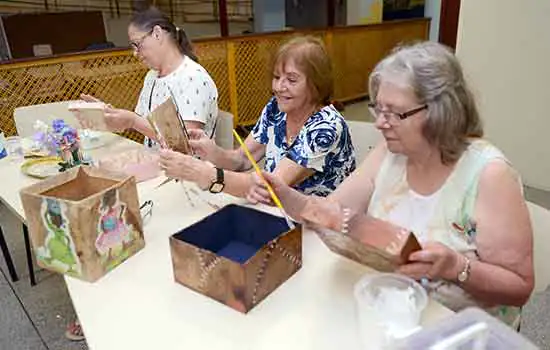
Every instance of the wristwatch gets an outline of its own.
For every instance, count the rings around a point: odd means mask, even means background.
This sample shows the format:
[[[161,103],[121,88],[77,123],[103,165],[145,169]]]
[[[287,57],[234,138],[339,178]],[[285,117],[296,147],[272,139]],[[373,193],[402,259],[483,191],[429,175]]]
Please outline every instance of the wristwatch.
[[[216,167],[216,178],[211,184],[208,190],[212,193],[218,193],[222,192],[225,186],[224,181],[224,173],[223,169]]]
[[[467,281],[470,275],[471,267],[471,263],[469,258],[465,257],[464,256],[465,262],[465,264],[463,270],[459,273],[457,278],[460,283],[463,283]]]

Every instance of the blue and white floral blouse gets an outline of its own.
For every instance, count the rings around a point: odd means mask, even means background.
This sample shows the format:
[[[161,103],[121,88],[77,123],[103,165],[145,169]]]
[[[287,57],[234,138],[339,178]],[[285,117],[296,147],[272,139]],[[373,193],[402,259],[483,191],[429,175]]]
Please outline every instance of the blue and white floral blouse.
[[[266,145],[265,161],[265,170],[272,173],[283,158],[286,157],[303,167],[314,170],[314,174],[294,187],[305,194],[313,194],[321,196],[326,196],[334,190],[356,167],[355,152],[352,144],[351,137],[348,127],[343,117],[332,105],[324,107],[319,111],[309,117],[300,131],[293,143],[289,145],[286,136],[286,113],[280,111],[276,99],[273,97],[264,108],[261,115],[252,132],[253,138],[258,142]]]

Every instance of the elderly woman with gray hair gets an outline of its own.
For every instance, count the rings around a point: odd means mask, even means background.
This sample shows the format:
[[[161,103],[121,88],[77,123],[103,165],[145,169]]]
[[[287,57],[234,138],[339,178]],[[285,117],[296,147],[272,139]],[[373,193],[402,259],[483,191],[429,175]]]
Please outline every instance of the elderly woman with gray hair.
[[[398,272],[423,281],[431,296],[453,310],[459,310],[469,306],[479,306],[510,325],[518,325],[521,306],[526,303],[532,291],[534,282],[532,242],[532,231],[519,177],[506,158],[498,149],[483,138],[483,128],[473,96],[467,85],[458,61],[448,49],[437,43],[426,42],[398,48],[376,66],[369,79],[370,109],[376,120],[376,126],[384,136],[384,141],[371,152],[360,167],[326,199],[319,199],[327,215],[322,215],[330,228],[335,213],[351,212],[355,215],[370,215],[412,230],[417,236],[423,249],[411,254],[408,263],[400,267]],[[300,221],[300,212],[310,199],[292,190],[272,176],[265,174],[280,197],[288,213]],[[263,188],[266,200],[268,195]]]

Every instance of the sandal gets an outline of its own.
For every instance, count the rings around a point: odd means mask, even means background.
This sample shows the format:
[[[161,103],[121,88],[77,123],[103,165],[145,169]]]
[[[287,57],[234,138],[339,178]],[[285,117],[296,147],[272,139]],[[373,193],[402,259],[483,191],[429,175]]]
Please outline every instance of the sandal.
[[[65,333],[65,337],[70,340],[73,341],[81,341],[85,340],[85,337],[80,324],[78,320],[68,325],[68,326]]]

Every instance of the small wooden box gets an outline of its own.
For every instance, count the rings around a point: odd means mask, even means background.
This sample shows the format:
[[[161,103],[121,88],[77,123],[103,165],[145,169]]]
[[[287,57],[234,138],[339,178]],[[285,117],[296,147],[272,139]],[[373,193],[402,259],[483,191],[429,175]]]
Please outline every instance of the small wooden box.
[[[300,225],[290,231],[284,219],[251,208],[230,204],[199,222],[171,236],[170,241],[175,280],[180,283],[198,292],[225,304],[242,313],[248,312],[296,272],[302,266],[302,238]]]
[[[90,282],[95,281],[143,248],[145,244],[135,179],[124,175],[86,166],[80,166],[30,186],[21,190],[20,194],[36,258],[39,265],[46,269],[65,274]]]

